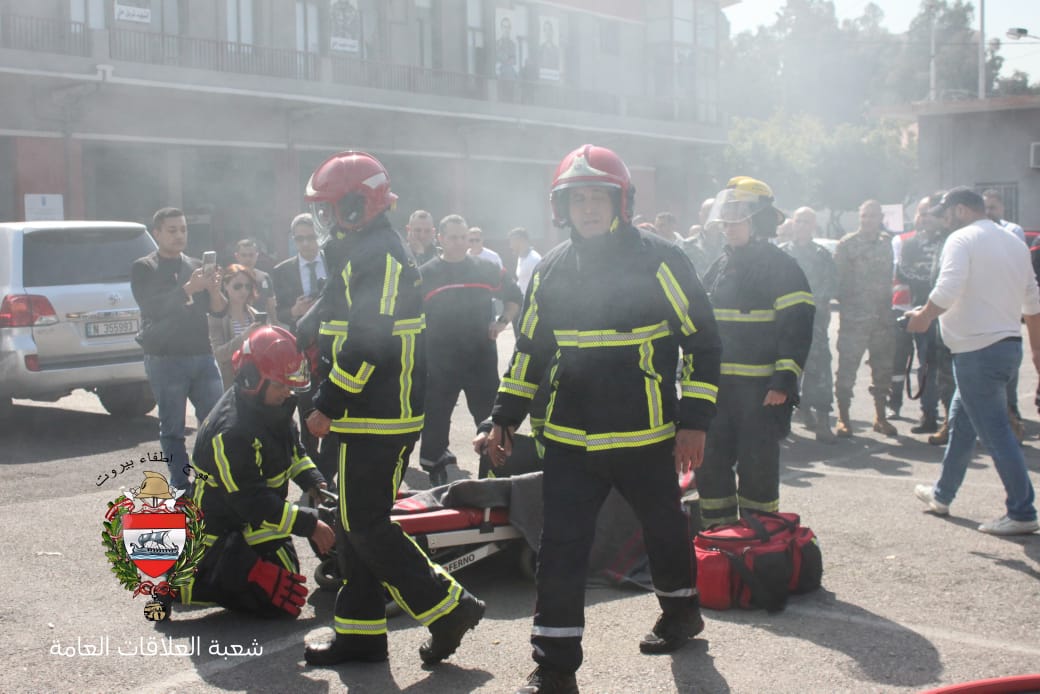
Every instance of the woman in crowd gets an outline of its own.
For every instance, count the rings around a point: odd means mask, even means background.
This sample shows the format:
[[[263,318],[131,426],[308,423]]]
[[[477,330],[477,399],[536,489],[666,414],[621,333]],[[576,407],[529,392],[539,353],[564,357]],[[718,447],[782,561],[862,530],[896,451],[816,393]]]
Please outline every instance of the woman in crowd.
[[[249,304],[257,297],[255,276],[251,270],[241,264],[231,264],[225,269],[223,276],[222,289],[228,301],[227,309],[223,316],[209,316],[209,335],[211,346],[221,374],[224,388],[230,387],[233,381],[232,356],[253,329],[267,323],[266,319]]]

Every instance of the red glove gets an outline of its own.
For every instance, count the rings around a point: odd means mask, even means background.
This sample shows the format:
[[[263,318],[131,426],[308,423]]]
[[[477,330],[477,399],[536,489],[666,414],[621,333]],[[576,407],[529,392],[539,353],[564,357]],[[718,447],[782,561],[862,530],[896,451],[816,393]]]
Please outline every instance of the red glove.
[[[304,576],[286,571],[275,564],[258,558],[247,576],[247,580],[261,588],[268,597],[272,605],[295,617],[300,614],[300,608],[304,605],[308,590],[303,584],[306,580]]]

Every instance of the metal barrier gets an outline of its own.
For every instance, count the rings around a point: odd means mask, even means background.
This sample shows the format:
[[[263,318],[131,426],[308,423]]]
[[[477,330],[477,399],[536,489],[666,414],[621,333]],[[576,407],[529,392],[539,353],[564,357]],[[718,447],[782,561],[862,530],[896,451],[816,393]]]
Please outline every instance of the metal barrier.
[[[14,49],[60,53],[87,57],[91,52],[90,35],[84,23],[10,14],[0,14],[0,47]]]

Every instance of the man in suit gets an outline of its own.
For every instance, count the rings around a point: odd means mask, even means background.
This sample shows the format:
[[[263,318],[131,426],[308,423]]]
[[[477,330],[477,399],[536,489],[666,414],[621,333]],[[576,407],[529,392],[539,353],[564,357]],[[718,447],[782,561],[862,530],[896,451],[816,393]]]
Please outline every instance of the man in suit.
[[[327,277],[325,262],[319,244],[311,213],[301,213],[294,218],[290,227],[290,234],[296,245],[298,253],[275,266],[272,272],[276,300],[278,321],[295,334],[296,323],[310,308],[316,300]],[[301,440],[309,457],[315,462],[319,470],[331,486],[335,472],[334,446],[328,445],[321,450],[327,450],[328,454],[323,456],[319,450],[318,440],[305,427],[301,426]],[[299,396],[298,408],[301,424],[312,408],[310,393]]]
[[[314,227],[313,219],[309,213],[301,213],[292,220],[290,234],[296,245],[298,253],[275,266],[272,272],[277,308],[277,317],[279,322],[293,330],[298,319],[303,316],[315,301],[327,276],[326,268]]]

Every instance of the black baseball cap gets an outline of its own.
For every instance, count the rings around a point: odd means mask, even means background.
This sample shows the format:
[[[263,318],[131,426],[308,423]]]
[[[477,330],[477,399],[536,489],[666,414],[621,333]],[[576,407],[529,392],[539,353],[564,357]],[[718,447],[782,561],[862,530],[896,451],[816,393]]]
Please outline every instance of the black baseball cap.
[[[928,210],[929,215],[940,216],[948,209],[960,204],[962,204],[972,209],[983,209],[985,205],[983,197],[973,190],[965,186],[958,186],[947,191],[943,196],[939,204],[934,206]]]

